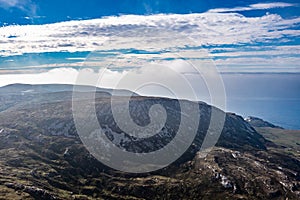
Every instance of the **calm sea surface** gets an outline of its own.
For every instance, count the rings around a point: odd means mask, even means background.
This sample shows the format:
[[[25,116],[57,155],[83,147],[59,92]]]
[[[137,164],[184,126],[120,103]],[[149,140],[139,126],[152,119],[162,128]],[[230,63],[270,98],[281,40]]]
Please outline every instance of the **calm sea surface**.
[[[287,129],[300,129],[300,74],[223,74],[223,79],[225,86],[227,97],[227,111],[234,112],[243,116],[256,116]]]

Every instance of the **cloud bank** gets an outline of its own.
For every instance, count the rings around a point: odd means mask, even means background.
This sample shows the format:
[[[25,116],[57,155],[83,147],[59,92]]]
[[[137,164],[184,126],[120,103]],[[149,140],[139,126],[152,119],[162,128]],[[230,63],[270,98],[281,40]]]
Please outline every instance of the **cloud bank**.
[[[153,60],[167,60],[174,59],[174,53],[179,54],[186,59],[202,59],[198,49],[204,48],[209,52],[208,57],[213,59],[221,72],[300,72],[300,48],[295,41],[299,38],[300,17],[286,19],[277,14],[267,14],[255,17],[248,17],[234,12],[249,10],[265,10],[275,8],[284,8],[298,5],[282,2],[260,3],[238,8],[224,8],[210,10],[204,13],[186,14],[127,15],[106,17],[98,19],[72,21],[40,25],[16,25],[0,27],[0,58],[3,62],[0,66],[0,74],[11,73],[26,73],[39,72],[55,68],[71,67],[76,70],[83,65],[84,57],[73,57],[69,55],[63,60],[47,64],[16,62],[14,56],[58,52],[87,52],[100,51],[108,56],[114,55],[119,60],[119,64],[126,65],[130,59],[139,59],[144,62],[149,62]],[[28,0],[14,0],[6,1],[0,0],[0,5],[8,7],[15,7],[32,3]],[[108,66],[109,62],[104,55],[101,60],[89,64]],[[15,67],[12,67],[7,63],[14,63]],[[135,52],[135,48],[143,52]]]
[[[127,46],[133,47],[141,47],[141,43],[152,41],[140,41],[141,38],[131,35],[136,29],[151,30],[150,35],[154,36],[162,30],[167,30],[172,31],[177,34],[184,35],[192,39],[194,44],[190,43],[188,38],[182,41],[178,40],[174,43],[174,39],[166,36],[165,41],[160,41],[159,47],[164,48],[179,47],[187,45],[224,45],[242,44],[247,43],[251,44],[259,42],[268,42],[272,40],[280,41],[292,37],[298,37],[300,34],[299,26],[300,18],[284,19],[276,14],[272,14],[259,17],[246,17],[242,15],[234,13],[202,13],[200,14],[185,14],[181,15],[177,14],[163,14],[146,16],[128,15],[89,20],[73,21],[42,25],[7,26],[0,28],[0,56],[7,56],[28,53],[35,53],[65,51],[73,52],[78,51],[109,50],[112,45],[114,49],[123,48]],[[109,46],[103,45],[108,39],[117,41]]]
[[[273,3],[262,3],[252,4],[248,6],[243,7],[227,8],[222,8],[210,9],[208,12],[216,13],[231,12],[247,11],[256,10],[264,10],[276,8],[283,8],[287,7],[298,6],[295,4],[280,2],[275,2]]]

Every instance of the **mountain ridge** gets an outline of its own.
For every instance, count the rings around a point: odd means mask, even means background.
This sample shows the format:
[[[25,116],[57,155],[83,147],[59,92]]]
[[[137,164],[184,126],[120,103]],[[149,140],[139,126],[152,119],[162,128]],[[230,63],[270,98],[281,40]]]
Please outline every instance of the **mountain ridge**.
[[[222,199],[227,198],[236,199],[297,199],[300,195],[300,161],[297,155],[288,154],[280,147],[266,139],[239,115],[227,113],[224,128],[217,144],[205,158],[200,150],[209,123],[211,110],[215,108],[203,102],[189,102],[197,103],[201,111],[200,124],[197,134],[190,148],[176,161],[167,167],[150,173],[138,174],[130,174],[114,170],[104,165],[93,157],[82,144],[76,132],[72,114],[72,96],[70,91],[42,93],[37,100],[37,95],[27,94],[12,94],[13,98],[9,98],[7,94],[0,96],[2,102],[10,99],[11,103],[9,108],[0,112],[0,175],[0,194],[7,194],[9,199],[112,199],[177,199]],[[150,122],[148,114],[150,106],[158,103],[165,107],[167,112],[172,112],[168,116],[165,131],[160,133],[161,137],[146,141],[140,140],[141,144],[134,142],[133,138],[126,136],[128,140],[121,144],[122,148],[136,152],[160,148],[172,139],[177,129],[176,122],[180,120],[178,102],[173,99],[154,97],[133,96],[130,100],[130,108],[131,116],[135,122],[141,125],[145,125]],[[115,125],[110,109],[110,94],[100,92],[95,101],[98,120],[110,128],[106,135],[113,141],[114,136],[124,133]],[[24,97],[21,101],[15,102],[20,97]],[[125,98],[121,96],[120,101]]]

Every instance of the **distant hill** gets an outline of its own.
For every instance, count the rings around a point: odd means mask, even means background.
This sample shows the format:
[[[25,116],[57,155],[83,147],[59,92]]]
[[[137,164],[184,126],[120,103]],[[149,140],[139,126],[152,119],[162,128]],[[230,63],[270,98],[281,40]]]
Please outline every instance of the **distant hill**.
[[[60,92],[73,91],[73,89],[74,85],[64,84],[39,84],[35,85],[27,84],[12,84],[1,87],[0,88],[0,95],[9,94],[38,94],[45,93]],[[82,85],[80,86],[76,86],[76,90],[85,92],[94,91],[95,87],[91,86],[86,86]],[[114,90],[118,96],[123,96],[132,95],[132,92],[128,90]],[[112,89],[100,88],[98,87],[96,88],[97,92],[105,92],[111,94],[113,91]],[[133,95],[138,95],[134,93],[133,93]]]
[[[15,106],[20,106],[21,108],[24,104],[37,103],[46,103],[64,101],[72,99],[73,85],[63,84],[43,84],[39,85],[21,84],[13,84],[1,87],[0,88],[0,100],[1,102],[0,107],[0,111],[3,111],[7,109],[11,108]],[[113,89],[97,88],[90,86],[76,86],[76,92],[94,92],[96,89],[95,98],[99,98],[105,96],[111,96]],[[119,96],[137,96],[139,95],[128,90],[114,90],[114,95]]]

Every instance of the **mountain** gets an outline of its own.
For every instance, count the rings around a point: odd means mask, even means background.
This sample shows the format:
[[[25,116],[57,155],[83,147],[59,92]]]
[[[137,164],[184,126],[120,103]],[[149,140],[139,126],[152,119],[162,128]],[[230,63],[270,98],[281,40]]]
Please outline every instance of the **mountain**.
[[[151,173],[133,174],[117,171],[104,165],[93,157],[86,149],[77,134],[72,113],[72,87],[59,85],[11,85],[0,89],[1,110],[0,115],[0,199],[170,199],[300,199],[300,160],[296,150],[288,152],[284,148],[272,141],[267,139],[240,116],[230,113],[226,113],[225,122],[220,138],[216,145],[206,157],[199,151],[209,124],[212,111],[224,112],[202,102],[196,102],[184,101],[188,105],[197,105],[201,111],[199,126],[197,133],[190,148],[176,161],[169,166]],[[134,122],[142,126],[151,122],[148,113],[151,106],[157,104],[161,105],[166,109],[167,117],[164,127],[157,135],[147,139],[139,139],[127,135],[125,141],[115,144],[128,151],[137,152],[149,152],[160,148],[169,143],[176,134],[180,120],[181,112],[178,100],[156,97],[147,97],[135,95],[130,98],[130,114]],[[125,135],[115,122],[111,110],[111,92],[105,90],[97,89],[95,97],[95,106],[100,125],[106,128],[106,135],[112,142],[120,134]],[[122,103],[126,99],[124,95],[115,97],[117,101]]]

